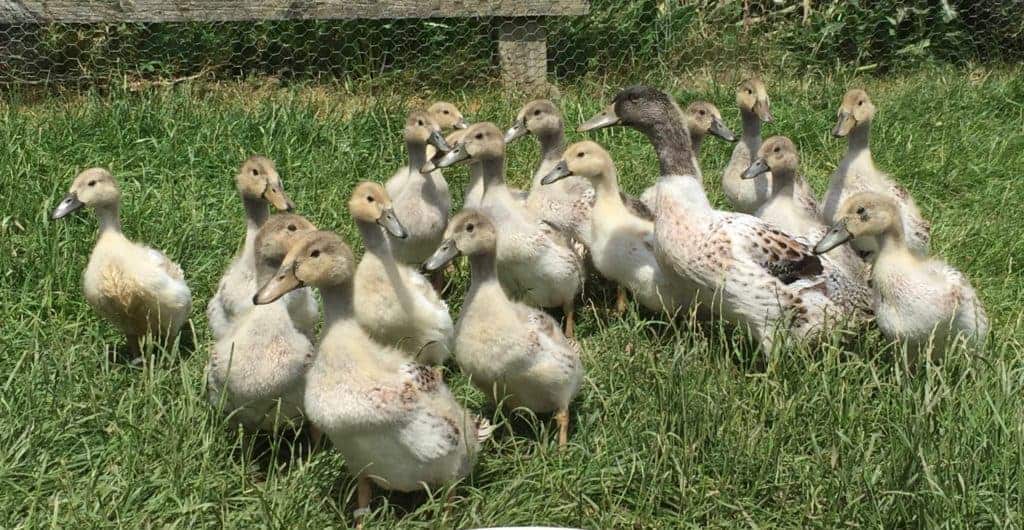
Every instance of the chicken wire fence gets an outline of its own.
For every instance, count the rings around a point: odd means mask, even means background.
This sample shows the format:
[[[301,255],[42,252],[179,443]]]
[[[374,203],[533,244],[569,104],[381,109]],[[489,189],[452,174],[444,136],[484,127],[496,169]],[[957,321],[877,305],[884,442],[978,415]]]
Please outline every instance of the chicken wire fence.
[[[513,23],[529,42],[540,42],[544,74],[548,80],[563,81],[589,75],[646,77],[698,68],[717,70],[788,68],[824,70],[849,67],[885,71],[932,61],[967,63],[1024,59],[1024,0],[856,1],[768,0],[641,1],[579,0],[584,14],[513,19],[490,16],[443,16],[423,18],[386,18],[149,22],[55,22],[33,10],[38,1],[0,0],[0,84],[99,84],[131,80],[173,81],[206,77],[220,79],[271,76],[282,78],[364,80],[446,87],[490,82],[501,78],[500,25]],[[473,4],[475,13],[488,13],[488,2],[507,6],[508,0],[466,0],[452,5]],[[202,4],[220,0],[180,0],[166,4],[189,3],[192,17],[202,18]],[[88,5],[109,3],[116,7],[154,0],[89,0]],[[573,0],[551,0],[552,6]]]

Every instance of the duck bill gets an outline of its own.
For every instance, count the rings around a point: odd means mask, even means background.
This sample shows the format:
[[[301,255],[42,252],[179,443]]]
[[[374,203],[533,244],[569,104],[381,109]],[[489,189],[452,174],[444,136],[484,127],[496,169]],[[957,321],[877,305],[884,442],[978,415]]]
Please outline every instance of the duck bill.
[[[764,101],[757,101],[755,104],[753,109],[758,116],[762,122],[769,123],[773,121],[773,117],[770,111],[770,108],[768,103]]]
[[[770,169],[765,159],[763,158],[757,158],[744,172],[741,176],[742,179],[753,179],[769,171]]]
[[[506,132],[504,138],[504,142],[508,144],[530,133],[529,132],[524,121],[520,119],[515,122]]]
[[[813,249],[814,254],[822,254],[831,250],[853,239],[853,235],[848,231],[845,221],[841,220],[833,225],[822,239],[817,243]]]
[[[440,269],[446,265],[459,255],[459,251],[453,239],[446,239],[441,244],[429,258],[422,265],[423,269],[429,272],[435,271]]]
[[[709,131],[712,134],[728,142],[735,142],[737,139],[733,132],[730,130],[720,118],[715,117],[712,121]]]
[[[303,287],[304,283],[296,277],[294,266],[294,261],[285,262],[274,277],[257,291],[252,300],[255,305],[263,305],[273,303],[289,292]]]
[[[456,129],[464,129],[468,128],[469,125],[462,116],[452,125]]]
[[[439,131],[432,131],[429,136],[427,142],[430,145],[436,148],[440,153],[446,153],[452,150],[451,146],[447,142]]]
[[[546,175],[542,178],[541,183],[543,185],[548,185],[572,175],[565,160],[560,160],[558,164]]]
[[[280,186],[268,186],[263,194],[263,198],[277,209],[276,210],[290,212],[294,210],[295,206]]]
[[[55,220],[60,219],[80,209],[84,206],[84,203],[80,201],[75,193],[69,193],[64,196],[52,213],[51,217]]]
[[[407,237],[407,233],[399,221],[392,208],[388,208],[383,211],[381,215],[377,220],[377,224],[384,228],[389,234],[396,238],[403,239]]]
[[[578,126],[577,132],[587,132],[621,124],[621,119],[616,113],[614,103],[609,105],[596,115]]]
[[[852,128],[854,120],[852,118],[851,114],[847,112],[840,112],[838,115],[836,124],[832,131],[832,136],[836,138],[841,138],[846,136]]]
[[[456,145],[454,149],[445,154],[445,155],[435,162],[436,167],[441,168],[449,167],[456,164],[470,159],[470,156],[466,150],[465,145],[461,143]]]

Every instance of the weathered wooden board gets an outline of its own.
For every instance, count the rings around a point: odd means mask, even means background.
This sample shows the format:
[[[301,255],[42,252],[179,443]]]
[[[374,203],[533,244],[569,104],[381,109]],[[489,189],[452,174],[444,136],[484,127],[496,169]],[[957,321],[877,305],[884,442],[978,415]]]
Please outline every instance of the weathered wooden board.
[[[300,0],[0,0],[0,23],[62,22],[71,23],[225,21],[305,19],[377,19],[455,17],[520,17],[582,15],[589,11],[588,0]]]

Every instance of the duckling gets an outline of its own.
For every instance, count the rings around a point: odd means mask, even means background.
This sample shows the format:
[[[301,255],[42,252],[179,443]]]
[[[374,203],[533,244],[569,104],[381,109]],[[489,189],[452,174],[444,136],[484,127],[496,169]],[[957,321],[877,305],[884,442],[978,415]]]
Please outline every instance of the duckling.
[[[112,174],[104,168],[89,168],[76,175],[69,191],[52,213],[52,219],[60,219],[84,207],[92,208],[99,220],[99,234],[83,276],[83,292],[88,303],[100,316],[105,318],[127,337],[127,346],[137,354],[141,346],[140,342],[147,334],[162,341],[173,341],[190,314],[192,297],[181,268],[160,251],[131,241],[124,236],[119,220],[120,189]]]
[[[273,161],[263,156],[252,156],[242,163],[235,177],[236,187],[244,205],[246,221],[246,233],[243,245],[222,276],[215,293],[208,303],[206,313],[214,339],[219,340],[229,334],[235,322],[252,308],[252,293],[256,290],[254,247],[255,236],[269,215],[268,204],[280,211],[291,211],[295,206],[285,193],[282,182]],[[308,322],[310,333],[318,320],[318,311],[314,304],[313,312],[317,313],[312,322]]]
[[[461,143],[438,162],[440,168],[467,161],[480,165],[484,184],[482,208],[501,228],[498,232],[497,263],[500,281],[512,296],[534,307],[561,307],[566,315],[566,334],[572,338],[574,331],[574,301],[583,284],[583,260],[568,237],[551,225],[538,218],[511,195],[505,184],[505,146],[502,134],[494,124],[486,122],[472,125]]]
[[[388,196],[392,198],[395,214],[407,231],[406,237],[393,243],[392,252],[399,263],[418,264],[425,260],[439,243],[448,219],[451,206],[451,198],[448,185],[440,171],[435,169],[425,174],[421,171],[428,162],[426,147],[428,143],[442,152],[448,152],[450,148],[442,136],[440,127],[427,112],[414,111],[409,114],[403,131],[409,159],[408,165],[400,169],[385,184]]]
[[[905,211],[902,205],[887,193],[859,192],[848,197],[835,213],[836,222],[814,248],[815,253],[825,253],[846,242],[870,237],[878,250],[871,255],[873,265],[871,271],[872,286],[877,297],[876,322],[884,335],[904,344],[913,356],[926,352],[929,346],[938,357],[960,338],[973,347],[981,346],[988,334],[989,322],[982,304],[967,278],[962,273],[941,260],[922,256],[908,246],[905,231]]]
[[[223,407],[234,423],[240,425],[249,433],[258,430],[273,431],[283,426],[295,425],[302,420],[302,386],[304,375],[314,353],[312,330],[300,329],[293,317],[294,305],[301,311],[313,298],[307,288],[292,291],[274,303],[255,306],[239,317],[229,333],[215,343],[206,367],[208,398],[213,407]],[[304,234],[317,229],[307,220],[295,214],[276,214],[264,223],[253,240],[256,286],[261,286],[272,279],[290,247]]]
[[[622,90],[604,111],[579,127],[588,130],[614,125],[630,126],[643,133],[652,143],[658,156],[660,169],[654,221],[655,253],[664,269],[676,275],[700,304],[726,320],[749,328],[766,353],[773,351],[776,330],[786,330],[796,339],[809,339],[819,333],[836,309],[825,294],[822,262],[802,243],[770,224],[750,215],[716,210],[708,200],[697,172],[685,116],[669,95],[652,87],[634,86]]]
[[[504,138],[505,143],[509,144],[527,135],[534,135],[540,143],[541,160],[533,178],[526,205],[537,217],[563,231],[586,246],[590,244],[590,217],[595,197],[593,186],[585,179],[577,177],[566,178],[546,187],[540,182],[557,164],[565,147],[565,138],[563,120],[557,107],[549,100],[540,99],[529,102],[519,112],[514,123],[507,131]]]
[[[537,413],[553,413],[559,428],[559,445],[563,448],[567,444],[569,419],[568,407],[582,385],[583,373],[579,344],[562,334],[556,321],[544,312],[510,299],[498,280],[496,246],[500,245],[501,234],[486,215],[476,210],[463,210],[454,217],[446,230],[444,241],[424,265],[426,269],[437,270],[460,254],[469,256],[472,280],[458,322],[455,346],[455,356],[461,370],[495,403],[501,403],[510,408],[525,407]]]
[[[366,251],[355,272],[355,318],[374,340],[400,349],[419,362],[426,364],[441,364],[450,355],[454,334],[454,327],[447,306],[427,280],[417,270],[397,260],[393,252],[394,240],[406,238],[406,231],[393,210],[392,203],[383,187],[374,182],[362,182],[357,185],[348,204],[350,212],[362,236]]]
[[[901,217],[907,245],[912,251],[924,255],[928,254],[931,228],[929,221],[925,220],[906,188],[897,184],[886,174],[875,167],[869,145],[870,129],[876,110],[866,92],[859,89],[852,89],[845,94],[838,111],[837,123],[831,134],[836,138],[848,137],[847,151],[831,178],[824,199],[823,212],[826,223],[834,223],[837,219],[837,210],[848,197],[860,191],[873,191],[891,196],[900,207]],[[853,242],[854,249],[866,255],[877,250],[872,238]]]
[[[443,131],[458,130],[463,130],[467,128],[468,124],[460,111],[454,104],[443,101],[437,101],[428,107],[427,112],[431,114],[435,121]]]
[[[763,82],[757,78],[750,78],[741,83],[736,91],[736,101],[740,111],[742,123],[742,131],[740,139],[733,151],[731,158],[723,174],[722,186],[723,192],[732,207],[736,211],[752,215],[771,195],[772,176],[769,172],[752,179],[745,180],[740,177],[753,161],[761,145],[761,123],[770,123],[773,119],[770,109],[770,100]]]
[[[306,374],[303,405],[308,419],[330,438],[353,473],[358,473],[358,499],[359,515],[367,510],[373,483],[389,490],[410,491],[432,488],[466,477],[473,467],[481,444],[493,430],[487,421],[473,416],[456,401],[438,373],[430,368],[411,361],[402,351],[375,342],[355,320],[353,294],[354,256],[343,240],[333,232],[319,231],[306,234],[289,252],[273,279],[261,288],[255,296],[255,304],[271,303],[292,289],[305,285],[319,289],[324,303],[325,326],[314,358]]]
[[[751,179],[770,171],[773,177],[771,195],[757,210],[756,216],[776,226],[808,246],[818,241],[828,230],[813,192],[797,171],[799,158],[795,144],[785,136],[773,136],[762,144],[751,166],[743,173],[742,178]],[[866,265],[849,246],[844,250],[820,256],[825,273],[828,296],[855,320],[870,316],[872,312],[873,296],[868,285],[868,273]]]
[[[591,253],[594,266],[604,276],[629,289],[643,306],[652,311],[673,315],[682,308],[689,308],[691,301],[684,288],[660,267],[654,252],[654,225],[652,221],[636,215],[624,204],[619,191],[615,166],[608,153],[596,142],[584,141],[570,145],[560,161],[541,182],[546,185],[572,175],[587,179],[593,184],[597,195],[591,219]],[[625,299],[620,297],[618,311],[623,312]]]
[[[695,166],[700,173],[699,162],[702,144],[705,137],[710,134],[729,142],[735,142],[736,138],[730,129],[726,126],[718,108],[710,102],[704,101],[695,101],[687,107],[686,112],[692,147],[696,161]],[[655,201],[654,191],[657,185],[651,185],[643,192],[640,199],[648,211],[652,211]]]

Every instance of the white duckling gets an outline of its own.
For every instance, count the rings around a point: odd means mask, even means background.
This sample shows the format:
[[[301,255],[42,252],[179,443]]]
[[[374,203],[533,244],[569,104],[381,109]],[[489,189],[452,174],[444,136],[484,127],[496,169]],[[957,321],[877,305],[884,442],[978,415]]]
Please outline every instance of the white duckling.
[[[754,160],[761,144],[761,124],[773,121],[770,109],[770,100],[763,82],[757,78],[751,78],[741,83],[737,89],[736,101],[741,113],[742,129],[740,140],[735,147],[730,160],[723,174],[722,186],[723,192],[733,209],[741,213],[753,214],[771,195],[772,176],[769,172],[752,179],[743,179],[742,175]]]
[[[408,154],[408,165],[398,170],[385,184],[385,188],[394,205],[394,212],[400,222],[406,229],[406,238],[393,243],[392,253],[399,262],[409,264],[419,264],[428,257],[440,241],[449,217],[451,198],[448,185],[440,171],[435,168],[425,174],[422,170],[428,162],[426,147],[430,144],[441,152],[448,152],[450,148],[441,134],[441,129],[428,112],[414,111],[408,115],[403,132]]]
[[[823,208],[824,219],[828,224],[837,221],[837,211],[847,198],[860,191],[871,191],[888,195],[899,204],[907,246],[913,251],[923,255],[928,254],[931,225],[925,220],[906,188],[897,184],[885,173],[877,169],[874,164],[869,145],[871,123],[876,110],[866,92],[859,89],[852,89],[845,94],[838,111],[837,123],[831,134],[837,138],[848,137],[847,151],[832,176],[825,194]],[[854,248],[865,255],[878,250],[873,246],[874,238],[853,241]]]
[[[560,159],[565,146],[564,124],[558,108],[549,100],[540,99],[528,102],[519,112],[513,124],[507,131],[504,138],[505,143],[509,144],[527,135],[533,135],[539,140],[541,160],[534,174],[526,202],[527,208],[537,216],[587,246],[590,244],[590,217],[595,197],[593,186],[585,179],[577,177],[568,177],[548,186],[542,185],[541,180],[553,169]]]
[[[559,162],[541,182],[545,185],[573,175],[588,179],[596,189],[596,200],[591,218],[591,255],[595,268],[605,277],[630,290],[639,302],[649,310],[673,315],[678,311],[689,307],[691,302],[689,294],[674,278],[660,267],[654,252],[654,223],[650,220],[636,215],[624,204],[618,185],[616,168],[608,153],[595,142],[585,141],[570,145]],[[620,297],[618,311],[624,311],[625,298]]]
[[[255,306],[239,317],[229,333],[215,343],[206,367],[208,398],[212,405],[223,409],[235,423],[241,425],[248,433],[258,430],[271,431],[296,424],[302,420],[303,377],[315,351],[309,330],[301,329],[293,320],[290,299],[313,299],[308,289],[296,289],[273,303]],[[293,214],[276,214],[263,223],[253,242],[257,285],[263,285],[273,278],[289,249],[303,234],[317,230],[307,219]]]
[[[371,182],[362,182],[357,185],[348,204],[350,213],[362,236],[366,251],[355,272],[355,318],[374,340],[404,350],[412,359],[425,364],[441,364],[450,354],[454,333],[454,327],[447,306],[424,276],[412,267],[398,261],[392,251],[394,242],[405,237],[406,231],[392,209],[392,202],[381,185]]]
[[[812,245],[822,238],[829,229],[823,220],[817,201],[809,185],[798,172],[799,158],[795,144],[785,136],[773,136],[763,143],[750,167],[743,173],[742,178],[750,180],[770,171],[772,175],[771,196],[757,209],[756,216],[774,225],[806,245]],[[858,318],[870,316],[872,312],[873,296],[868,285],[868,267],[849,246],[841,250],[820,256],[825,273],[828,296],[848,314]]]
[[[143,338],[148,335],[163,342],[172,341],[189,317],[192,298],[181,268],[160,251],[131,241],[124,236],[119,220],[120,189],[110,172],[102,168],[89,168],[76,175],[67,195],[62,199],[51,215],[53,219],[60,219],[83,207],[92,208],[99,220],[99,234],[83,276],[83,292],[88,303],[98,314],[109,321],[126,336],[128,348],[138,353]]]
[[[214,339],[219,340],[229,334],[234,323],[253,307],[252,294],[257,289],[254,250],[255,236],[269,215],[268,204],[280,211],[291,211],[295,206],[285,193],[282,182],[273,161],[263,156],[252,156],[242,163],[235,177],[236,186],[245,210],[246,230],[243,245],[231,262],[220,279],[217,289],[207,306],[206,314]],[[306,296],[310,309],[305,315],[296,315],[310,335],[319,318],[319,311],[312,296]]]
[[[498,235],[497,259],[500,281],[511,296],[535,307],[561,307],[566,314],[566,334],[572,338],[574,331],[574,300],[581,288],[584,276],[582,258],[565,235],[553,226],[539,219],[512,196],[505,184],[505,146],[502,134],[494,124],[485,122],[472,125],[461,143],[437,163],[441,168],[465,161],[480,165],[484,184],[482,208],[500,228]]]
[[[867,238],[873,239],[877,251],[871,255],[872,263],[871,275],[872,285],[877,297],[876,321],[883,334],[906,345],[913,356],[925,352],[930,348],[938,356],[959,339],[974,347],[980,346],[987,336],[989,322],[982,304],[967,278],[959,271],[939,259],[924,257],[908,247],[904,232],[905,220],[901,205],[889,195],[873,192],[861,192],[850,196],[837,210],[835,223],[813,250],[817,253],[824,253],[848,241]]]
[[[646,135],[658,154],[660,170],[655,209],[655,251],[660,264],[679,278],[702,305],[728,321],[749,328],[766,353],[771,353],[776,332],[785,330],[798,339],[808,338],[820,332],[835,308],[825,294],[821,262],[806,246],[775,227],[753,216],[718,210],[712,207],[698,178],[685,117],[670,96],[652,87],[634,86],[621,91],[610,106],[582,126],[591,129],[612,125],[629,125]]]
[[[736,142],[736,137],[726,125],[718,108],[712,103],[705,101],[696,101],[687,106],[686,113],[688,120],[688,128],[691,138],[691,143],[696,162],[695,167],[700,172],[699,162],[703,141],[709,134],[728,142]],[[655,194],[656,184],[646,188],[639,199],[646,208],[648,212],[652,211],[655,201]],[[653,221],[653,214],[649,217]]]
[[[374,341],[355,320],[353,296],[354,257],[350,249],[338,235],[321,231],[307,234],[291,249],[274,278],[256,294],[256,304],[271,303],[292,289],[304,285],[319,288],[324,304],[325,325],[315,357],[306,374],[304,408],[308,419],[325,433],[343,456],[348,469],[359,476],[358,505],[361,514],[369,507],[371,482],[389,490],[410,491],[434,488],[467,476],[473,467],[481,442],[488,437],[492,429],[487,422],[472,415],[456,401],[438,373],[430,368],[411,361],[402,352]]]
[[[446,230],[444,242],[424,265],[426,269],[437,270],[460,254],[469,256],[472,279],[458,322],[455,346],[455,357],[462,371],[495,403],[501,403],[510,408],[525,407],[537,413],[553,413],[559,428],[559,445],[564,447],[567,442],[569,419],[568,407],[578,392],[584,378],[579,345],[564,335],[555,320],[543,311],[509,299],[498,280],[496,250],[500,236],[494,225],[484,213],[473,210],[463,210],[454,217]]]

